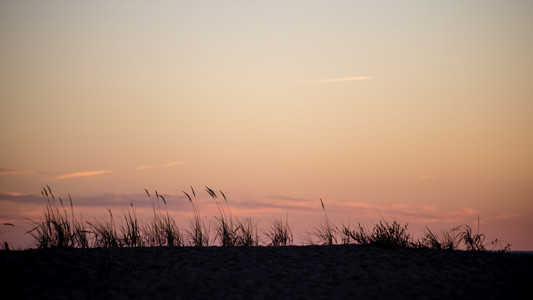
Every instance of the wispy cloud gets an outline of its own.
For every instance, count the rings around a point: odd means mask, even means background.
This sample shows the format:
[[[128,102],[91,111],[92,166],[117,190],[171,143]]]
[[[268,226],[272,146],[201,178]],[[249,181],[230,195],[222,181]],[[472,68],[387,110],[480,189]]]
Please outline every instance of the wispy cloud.
[[[139,170],[142,170],[160,168],[164,168],[176,166],[186,164],[186,162],[171,162],[169,163],[157,165],[150,165],[140,166],[135,169]]]
[[[30,174],[35,173],[35,171],[27,170],[23,170],[4,168],[0,168],[0,175],[15,175],[26,174]]]
[[[112,173],[112,171],[108,170],[101,170],[97,171],[92,171],[78,172],[61,175],[55,178],[58,179],[63,179],[79,177],[83,177],[94,176],[104,174]]]
[[[353,77],[349,77],[327,78],[323,79],[307,80],[299,81],[283,82],[271,84],[272,85],[298,85],[313,84],[334,83],[342,82],[357,81],[370,80],[374,77],[370,76],[354,76]]]
[[[24,194],[16,192],[0,191],[0,197],[5,196],[15,197],[19,197],[24,196]]]

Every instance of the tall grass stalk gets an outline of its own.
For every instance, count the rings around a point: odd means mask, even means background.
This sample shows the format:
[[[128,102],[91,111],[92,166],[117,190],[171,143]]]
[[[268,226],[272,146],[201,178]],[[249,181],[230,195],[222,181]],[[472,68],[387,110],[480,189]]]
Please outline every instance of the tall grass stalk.
[[[139,223],[137,218],[136,211],[132,203],[130,203],[131,209],[124,213],[124,223],[121,228],[122,240],[123,245],[127,247],[138,247],[144,245],[142,231],[141,233],[142,227]]]
[[[205,189],[215,202],[217,206],[220,215],[215,217],[217,223],[216,226],[216,237],[220,242],[222,246],[227,247],[231,247],[236,246],[237,241],[236,238],[236,230],[234,226],[233,220],[225,194],[221,190],[219,194],[223,197],[224,201],[223,203],[220,202],[216,193],[210,188],[206,186]]]
[[[152,197],[146,188],[145,191],[151,201],[153,212],[152,222],[148,226],[145,232],[148,245],[153,246],[181,246],[183,241],[181,233],[175,221],[169,214],[165,197],[161,195],[155,190],[155,198]],[[164,212],[161,207],[161,202],[164,204]]]
[[[320,223],[318,227],[314,227],[312,231],[306,233],[308,242],[314,245],[313,237],[318,238],[318,243],[324,245],[332,245],[337,243],[337,237],[336,239],[337,230],[330,222],[325,209],[324,203],[321,198],[320,201],[324,215],[324,223]]]
[[[189,230],[186,232],[189,238],[190,245],[199,247],[204,246],[209,246],[209,229],[201,218],[195,192],[191,185],[191,193],[193,197],[190,196],[190,194],[184,191],[183,192],[186,196],[191,204],[194,214],[192,219],[188,220],[189,226]]]
[[[74,215],[73,203],[70,194],[68,194],[71,210],[71,217],[72,215],[71,221],[72,221],[74,245],[81,248],[89,248],[89,231],[86,226],[86,224],[83,220],[83,216],[80,215],[81,220],[77,220]]]

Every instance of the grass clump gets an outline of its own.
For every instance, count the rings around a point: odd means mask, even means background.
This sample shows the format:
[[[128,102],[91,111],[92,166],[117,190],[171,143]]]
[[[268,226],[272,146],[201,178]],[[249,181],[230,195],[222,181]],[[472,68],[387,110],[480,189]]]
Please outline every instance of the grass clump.
[[[84,223],[75,219],[72,200],[69,194],[70,208],[70,215],[64,205],[63,200],[59,197],[59,205],[50,187],[47,186],[42,189],[41,193],[46,202],[44,213],[44,217],[41,221],[36,223],[36,226],[27,232],[32,235],[36,242],[38,248],[67,247],[76,247],[85,248],[89,247],[87,232]]]
[[[185,194],[192,206],[194,215],[192,219],[188,221],[189,225],[189,229],[186,233],[189,238],[189,242],[191,246],[195,246],[199,247],[204,246],[209,246],[209,229],[201,218],[194,189],[193,189],[191,185],[191,190],[193,197],[190,196],[190,194],[184,191],[182,192]]]
[[[391,224],[384,220],[380,220],[378,224],[375,225],[373,231],[371,235],[371,242],[381,246],[402,247],[406,247],[410,245],[411,237],[407,230],[408,224],[401,225],[395,221]]]
[[[215,217],[216,221],[216,239],[218,239],[222,246],[227,247],[231,247],[236,246],[237,242],[236,234],[236,230],[233,223],[233,220],[225,194],[221,190],[220,193],[224,200],[223,204],[220,202],[216,193],[210,187],[205,187],[205,189],[215,202],[217,206],[220,215]]]
[[[234,234],[235,242],[234,246],[258,246],[259,240],[257,228],[257,223],[253,222],[251,218],[245,218],[241,220],[237,219],[236,221],[235,236]]]
[[[318,244],[325,245],[332,245],[337,243],[337,237],[336,239],[337,232],[337,228],[332,225],[329,220],[326,212],[324,204],[322,199],[320,199],[321,204],[324,215],[324,223],[320,224],[318,227],[314,227],[311,232],[307,231],[305,239],[306,237],[307,242],[314,245],[315,243],[313,237],[318,238]]]
[[[107,209],[109,214],[109,218],[103,222],[87,222],[92,229],[91,233],[93,234],[94,240],[94,247],[109,248],[119,247],[123,245],[122,240],[117,232],[113,216],[111,209]]]
[[[415,244],[417,245],[415,246],[435,249],[454,250],[463,249],[469,251],[486,251],[489,244],[492,245],[492,250],[499,247],[498,251],[503,252],[510,250],[510,244],[502,246],[499,240],[495,239],[485,244],[485,235],[480,233],[479,232],[479,226],[480,222],[478,216],[478,229],[476,233],[474,233],[471,227],[467,225],[461,225],[447,231],[443,231],[439,234],[434,233],[430,229],[426,227],[425,234],[423,238]]]
[[[220,201],[216,192],[209,187],[205,187],[205,189],[215,202],[219,211],[219,215],[215,216],[216,222],[216,234],[215,239],[219,241],[223,247],[246,246],[256,246],[259,244],[259,240],[257,226],[249,217],[241,220],[237,219],[233,219],[226,196],[222,191],[218,191],[223,198],[223,202]]]
[[[269,240],[268,246],[286,246],[292,244],[293,238],[292,232],[288,223],[288,215],[284,223],[281,219],[274,219],[271,226],[270,231],[264,233]]]
[[[408,224],[402,225],[395,221],[391,224],[382,218],[374,227],[371,231],[368,230],[359,223],[356,230],[352,230],[348,227],[343,227],[343,233],[346,243],[352,241],[357,244],[374,244],[385,247],[407,247],[412,245],[411,241],[411,237],[408,231]]]
[[[144,190],[152,202],[153,214],[152,221],[146,229],[147,243],[151,246],[182,246],[182,235],[174,219],[171,218],[168,212],[166,199],[155,190],[155,199],[151,196],[147,189]],[[165,207],[163,212],[161,208],[161,201]]]
[[[485,241],[485,235],[479,233],[480,227],[480,221],[478,215],[478,224],[477,233],[473,233],[471,227],[467,225],[460,226],[462,229],[461,239],[465,246],[466,250],[473,251],[483,251],[487,250],[488,245]],[[497,238],[493,240],[488,243],[493,246],[491,250],[497,247],[501,247],[499,250],[497,251],[504,252],[510,250],[510,244],[505,245],[502,248],[500,242]]]
[[[426,226],[424,237],[415,245],[418,247],[424,247],[433,249],[454,250],[458,249],[462,239],[461,230],[461,225],[448,231],[443,231],[439,234],[433,232]]]
[[[138,247],[144,245],[143,238],[141,230],[142,227],[139,223],[137,218],[136,211],[132,203],[130,203],[131,210],[128,210],[127,213],[124,213],[124,224],[121,229],[122,238],[122,242],[125,247]]]

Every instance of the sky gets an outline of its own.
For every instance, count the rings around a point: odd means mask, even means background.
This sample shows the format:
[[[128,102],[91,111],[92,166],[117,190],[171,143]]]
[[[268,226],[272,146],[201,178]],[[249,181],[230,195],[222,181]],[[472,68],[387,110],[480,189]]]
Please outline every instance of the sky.
[[[39,219],[45,202],[39,192],[47,184],[60,196],[71,195],[79,213],[86,216],[105,215],[107,207],[119,212],[131,203],[150,211],[144,188],[167,195],[171,212],[181,221],[190,216],[191,208],[180,191],[195,187],[199,192],[206,186],[226,192],[235,216],[250,216],[267,228],[271,219],[286,216],[298,234],[324,221],[319,199],[323,199],[331,222],[373,224],[381,218],[409,223],[413,235],[422,234],[425,226],[437,231],[465,224],[478,228],[490,239],[498,238],[515,250],[533,250],[533,50],[533,2],[483,0],[461,1],[150,1],[0,1],[0,7],[0,222],[16,225],[0,227],[0,240],[27,248],[28,235],[23,232]],[[200,210],[207,216],[216,212],[206,192],[200,195]]]

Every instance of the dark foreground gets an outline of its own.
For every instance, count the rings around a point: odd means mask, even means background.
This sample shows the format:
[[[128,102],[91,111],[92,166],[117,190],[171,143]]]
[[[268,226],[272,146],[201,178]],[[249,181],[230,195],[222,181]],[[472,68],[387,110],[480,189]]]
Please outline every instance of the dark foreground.
[[[459,298],[482,299],[516,299],[530,294],[533,277],[533,254],[508,254],[397,248],[387,249],[371,246],[310,246],[231,248],[211,247],[83,249],[58,249],[15,251],[0,251],[1,295],[19,299],[112,299],[146,298],[159,299],[222,298],[299,298],[421,299],[454,299]]]

